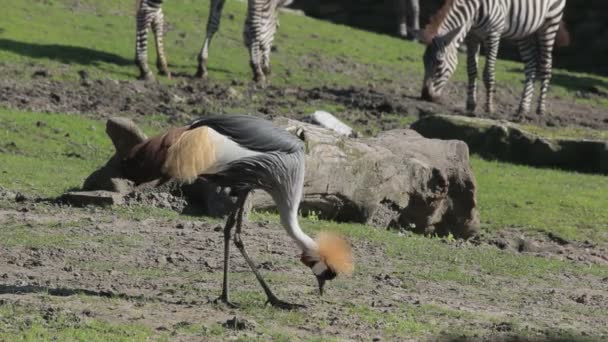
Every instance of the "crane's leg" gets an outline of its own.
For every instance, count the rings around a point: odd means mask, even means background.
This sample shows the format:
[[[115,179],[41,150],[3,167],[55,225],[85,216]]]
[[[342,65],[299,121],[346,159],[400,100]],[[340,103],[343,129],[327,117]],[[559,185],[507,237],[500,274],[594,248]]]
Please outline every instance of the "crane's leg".
[[[267,296],[267,302],[276,307],[283,309],[291,310],[306,307],[302,305],[289,303],[279,300],[273,293],[259,272],[257,267],[250,257],[247,254],[240,236],[242,227],[245,200],[247,196],[247,192],[238,203],[242,203],[237,215],[236,222],[236,229],[234,239],[234,243],[241,253],[252,270]]]
[[[216,303],[220,301],[233,308],[238,306],[229,301],[228,276],[229,269],[230,251],[230,241],[231,231],[234,226],[236,221],[236,217],[238,210],[238,206],[229,216],[226,222],[224,229],[224,268],[222,289],[222,293],[220,297],[216,301]]]
[[[224,6],[225,0],[212,0],[210,4],[210,8],[208,20],[206,30],[206,37],[203,44],[198,56],[198,68],[195,76],[201,78],[207,77],[208,72],[207,67],[207,63],[210,45],[212,39],[214,35],[219,29],[222,11]]]

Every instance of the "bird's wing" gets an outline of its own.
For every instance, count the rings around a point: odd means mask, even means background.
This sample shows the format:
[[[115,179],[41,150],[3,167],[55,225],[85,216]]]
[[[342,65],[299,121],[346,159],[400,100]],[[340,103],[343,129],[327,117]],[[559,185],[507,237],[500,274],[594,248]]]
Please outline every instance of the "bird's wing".
[[[252,116],[242,115],[226,115],[224,116],[215,116],[205,117],[195,121],[189,126],[192,128],[203,126],[208,126],[220,134],[225,136],[243,147],[252,151],[261,152],[278,152],[293,153],[303,148],[303,144],[299,139],[283,129],[274,125],[270,121]]]

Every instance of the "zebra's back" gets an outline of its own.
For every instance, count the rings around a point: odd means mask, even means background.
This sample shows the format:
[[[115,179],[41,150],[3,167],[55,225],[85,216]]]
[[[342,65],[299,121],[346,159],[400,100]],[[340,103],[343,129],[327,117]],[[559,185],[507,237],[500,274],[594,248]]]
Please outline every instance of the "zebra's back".
[[[502,38],[517,40],[522,39],[538,31],[544,26],[546,22],[561,16],[565,6],[566,0],[477,0],[481,2],[478,10],[476,23],[472,26],[472,31],[478,35],[483,37],[489,32],[500,30]]]

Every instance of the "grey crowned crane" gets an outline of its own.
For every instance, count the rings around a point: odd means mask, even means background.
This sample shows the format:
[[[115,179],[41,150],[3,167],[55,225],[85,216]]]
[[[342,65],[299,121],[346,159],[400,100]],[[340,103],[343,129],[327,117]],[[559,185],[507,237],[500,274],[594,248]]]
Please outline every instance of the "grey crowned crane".
[[[325,282],[334,278],[340,273],[352,273],[353,264],[350,246],[343,238],[331,233],[320,233],[315,240],[302,231],[298,222],[297,212],[302,194],[305,172],[303,143],[295,136],[265,120],[249,116],[213,116],[200,119],[187,126],[174,128],[161,135],[149,139],[135,146],[122,162],[123,174],[138,184],[158,179],[162,182],[173,179],[189,183],[198,177],[203,177],[221,186],[229,187],[237,197],[236,209],[229,215],[224,230],[224,267],[222,293],[219,300],[229,305],[228,276],[231,230],[235,226],[234,242],[255,275],[267,296],[267,302],[276,307],[290,309],[302,306],[279,300],[272,292],[246,251],[241,236],[245,200],[252,189],[262,189],[270,194],[277,205],[282,225],[301,250],[301,262],[311,268],[318,282],[319,291],[322,295]]]

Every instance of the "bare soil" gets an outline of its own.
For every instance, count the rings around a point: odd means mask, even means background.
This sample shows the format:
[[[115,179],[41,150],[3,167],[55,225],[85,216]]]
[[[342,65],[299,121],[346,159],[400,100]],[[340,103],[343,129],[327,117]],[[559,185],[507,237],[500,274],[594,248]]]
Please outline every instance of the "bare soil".
[[[39,241],[27,244],[0,244],[0,296],[3,303],[33,307],[50,317],[60,312],[78,320],[94,318],[117,323],[139,323],[161,332],[169,332],[174,340],[197,340],[182,328],[198,324],[209,326],[220,325],[227,329],[229,336],[271,338],[259,326],[277,326],[281,324],[242,309],[233,309],[213,303],[220,293],[222,274],[222,223],[162,218],[131,219],[111,211],[93,208],[81,209],[42,203],[27,199],[15,200],[15,194],[9,191],[1,191],[0,226],[23,226],[34,236],[45,233],[54,236],[79,237],[51,242]],[[386,245],[358,239],[353,247],[358,268],[352,278],[340,278],[329,283],[325,297],[317,296],[316,282],[309,270],[301,265],[296,247],[277,222],[246,222],[244,238],[247,248],[276,293],[282,299],[307,305],[302,311],[307,319],[291,332],[294,337],[333,336],[348,340],[367,341],[379,338],[390,323],[364,319],[352,313],[355,307],[365,307],[380,318],[402,313],[403,304],[413,308],[436,307],[460,313],[453,316],[438,312],[436,325],[477,332],[475,340],[519,340],[511,319],[525,320],[527,333],[535,340],[544,340],[543,336],[560,335],[563,323],[589,341],[607,338],[604,319],[586,315],[587,310],[608,311],[608,280],[596,277],[561,274],[551,281],[531,282],[525,279],[476,275],[485,286],[459,286],[448,281],[439,282],[409,277],[403,263],[413,272],[419,267],[428,267],[428,262],[416,263],[407,254],[396,257],[388,255]],[[443,240],[455,248],[478,248],[473,245],[494,245],[511,253],[525,253],[544,258],[568,259],[584,268],[596,264],[608,265],[607,248],[586,243],[573,243],[549,237],[524,237],[516,231],[506,232],[473,242]],[[263,307],[263,294],[243,258],[233,249],[231,283],[233,299],[255,306]],[[555,310],[566,305],[580,308],[566,319],[555,314]],[[496,318],[489,324],[484,315]],[[252,299],[244,294],[257,293]]]
[[[277,115],[300,118],[309,113],[310,107],[316,106],[320,109],[330,106],[342,106],[345,110],[335,114],[354,125],[363,129],[367,134],[403,126],[398,117],[416,117],[436,113],[450,113],[472,115],[464,112],[465,86],[459,82],[450,82],[441,103],[429,103],[419,99],[418,88],[387,80],[385,84],[369,84],[359,87],[322,86],[313,88],[268,86],[264,89],[256,89],[253,85],[234,80],[229,85],[194,79],[187,75],[174,77],[175,84],[162,84],[157,82],[123,81],[108,79],[90,79],[85,71],[78,72],[79,82],[55,80],[49,70],[33,66],[26,70],[13,70],[9,65],[0,66],[0,74],[20,76],[0,79],[0,105],[17,109],[50,112],[82,113],[102,118],[119,115],[125,116],[159,114],[167,116],[170,122],[182,123],[192,118],[207,114],[238,111],[262,115]],[[530,115],[528,120],[542,126],[577,126],[598,129],[608,129],[608,108],[576,103],[570,99],[563,99],[549,95],[549,115],[542,116]],[[493,115],[482,113],[483,97],[480,90],[480,105],[475,115],[517,122],[516,111],[520,90],[499,85],[497,92],[497,110]],[[594,99],[608,96],[591,88],[578,91],[578,97]],[[323,66],[337,70],[341,68],[339,60],[332,64]]]

